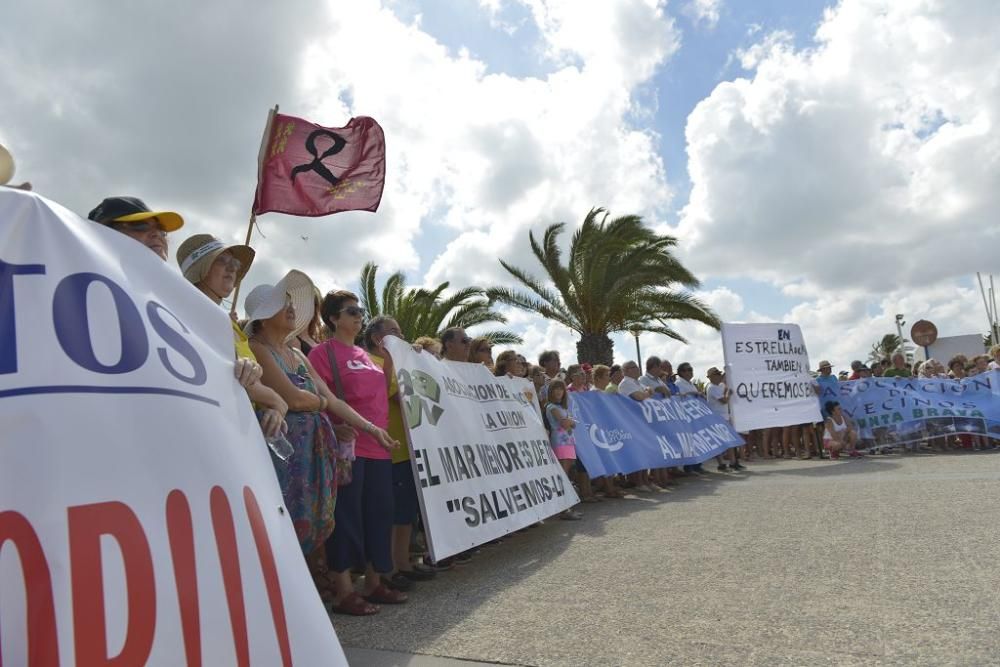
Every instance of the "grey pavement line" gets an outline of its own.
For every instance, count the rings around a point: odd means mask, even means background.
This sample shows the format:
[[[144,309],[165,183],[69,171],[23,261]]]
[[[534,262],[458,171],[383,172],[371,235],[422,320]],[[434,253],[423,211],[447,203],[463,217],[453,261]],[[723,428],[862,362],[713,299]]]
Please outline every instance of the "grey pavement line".
[[[349,663],[353,667],[470,667],[493,665],[499,665],[505,667],[534,667],[528,664],[510,662],[474,660],[433,654],[412,653],[390,650],[343,646],[344,651]]]

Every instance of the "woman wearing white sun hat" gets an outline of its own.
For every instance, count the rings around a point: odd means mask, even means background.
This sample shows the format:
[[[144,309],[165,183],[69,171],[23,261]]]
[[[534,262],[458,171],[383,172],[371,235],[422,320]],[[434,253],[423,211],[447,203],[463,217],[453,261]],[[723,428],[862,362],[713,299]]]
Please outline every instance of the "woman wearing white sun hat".
[[[396,444],[384,430],[376,428],[344,402],[334,396],[304,355],[290,344],[291,335],[312,318],[313,282],[303,273],[293,269],[275,285],[259,285],[247,295],[245,303],[250,346],[263,368],[263,383],[277,392],[289,407],[285,420],[288,428],[287,438],[296,449],[286,463],[276,463],[275,467],[285,500],[304,553],[309,557],[319,548],[319,558],[325,540],[333,531],[336,490],[336,439],[328,413],[358,429],[370,432],[387,446]]]

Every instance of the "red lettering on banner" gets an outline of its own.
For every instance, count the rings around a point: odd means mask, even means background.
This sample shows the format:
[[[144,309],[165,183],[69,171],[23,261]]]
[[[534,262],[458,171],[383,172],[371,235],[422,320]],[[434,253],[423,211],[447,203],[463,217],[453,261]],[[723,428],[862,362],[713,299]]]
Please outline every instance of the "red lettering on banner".
[[[154,565],[147,536],[135,512],[125,503],[115,501],[68,507],[67,511],[73,632],[76,664],[109,667],[129,667],[143,665],[150,659],[156,628],[156,588]],[[58,667],[59,661],[55,604],[51,575],[43,546],[30,522],[20,512],[0,511],[0,550],[10,541],[19,555],[26,592],[27,641],[27,667]],[[198,567],[190,502],[183,492],[175,489],[166,496],[165,519],[187,667],[202,666],[201,603],[197,578]],[[217,485],[210,490],[210,512],[228,609],[237,665],[251,664],[245,603],[234,517],[227,494]],[[243,499],[261,570],[283,667],[291,667],[292,659],[287,620],[275,556],[257,498],[249,487],[243,487]],[[113,539],[121,552],[124,571],[113,576],[124,581],[127,600],[127,620],[124,643],[117,656],[108,655],[102,539],[105,535]]]
[[[27,667],[57,667],[59,663],[55,610],[50,570],[41,544],[29,521],[22,514],[12,511],[0,512],[0,552],[7,541],[11,541],[19,556],[26,590],[27,646]],[[3,661],[0,653],[0,667]]]
[[[156,620],[156,597],[151,553],[144,531],[135,513],[126,505],[118,501],[69,507],[67,513],[76,665],[126,667],[145,665],[152,649]],[[117,543],[122,555],[128,610],[124,644],[118,656],[107,656],[106,626],[101,541],[101,535],[110,535]]]
[[[180,490],[174,490],[167,496],[166,511],[166,521],[178,601],[187,667],[200,667],[202,663],[201,654],[200,617],[196,562],[191,511],[186,496]]]
[[[292,663],[290,645],[281,589],[275,561],[260,508],[255,496],[249,487],[244,487],[243,492],[246,509],[259,558],[282,660],[283,667],[290,667]]]
[[[249,648],[244,598],[241,579],[239,557],[233,520],[230,504],[224,490],[216,485],[210,491],[210,505],[213,527],[229,612],[237,663],[241,667],[249,667]]]

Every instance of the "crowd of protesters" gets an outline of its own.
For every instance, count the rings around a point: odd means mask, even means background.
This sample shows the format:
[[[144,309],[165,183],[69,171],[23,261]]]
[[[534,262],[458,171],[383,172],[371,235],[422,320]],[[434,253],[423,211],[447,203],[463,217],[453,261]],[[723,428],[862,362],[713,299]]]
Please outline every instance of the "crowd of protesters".
[[[303,272],[292,270],[274,285],[257,285],[245,297],[245,318],[232,324],[235,374],[255,408],[263,434],[271,447],[278,481],[302,550],[321,596],[336,614],[371,615],[380,612],[380,605],[405,603],[416,585],[475,557],[466,552],[435,563],[427,560],[419,531],[419,507],[399,403],[393,362],[383,343],[389,335],[408,341],[408,335],[391,316],[368,318],[356,295],[343,289],[322,293]],[[702,465],[647,470],[592,480],[577,459],[571,403],[574,392],[593,391],[615,393],[634,401],[690,395],[702,396],[712,411],[729,421],[730,390],[719,367],[706,370],[708,383],[700,387],[694,380],[694,369],[687,361],[676,366],[655,356],[645,360],[644,369],[632,360],[616,365],[563,364],[557,351],[542,351],[535,365],[512,349],[494,356],[491,342],[455,327],[443,331],[439,339],[419,338],[410,342],[419,350],[449,361],[485,364],[495,375],[528,378],[534,385],[555,458],[575,484],[583,504],[662,490],[680,478],[706,475]],[[821,405],[824,422],[744,433],[747,445],[729,450],[714,462],[720,472],[744,471],[744,462],[756,459],[861,456],[865,437],[833,400]],[[217,305],[229,298],[255,258],[250,246],[227,244],[208,234],[196,234],[181,243],[175,255],[183,277]],[[151,210],[139,199],[111,196],[91,211],[88,218],[136,239],[165,261],[169,256],[169,240],[185,223],[177,213]],[[1000,345],[988,356],[951,358],[946,367],[932,359],[909,366],[901,354],[868,367],[858,362],[836,377],[829,361],[820,362],[816,376],[817,397],[823,387],[843,380],[870,377],[964,377],[998,368]],[[984,435],[933,443],[937,448],[994,446]],[[578,521],[583,515],[573,508],[558,517]]]

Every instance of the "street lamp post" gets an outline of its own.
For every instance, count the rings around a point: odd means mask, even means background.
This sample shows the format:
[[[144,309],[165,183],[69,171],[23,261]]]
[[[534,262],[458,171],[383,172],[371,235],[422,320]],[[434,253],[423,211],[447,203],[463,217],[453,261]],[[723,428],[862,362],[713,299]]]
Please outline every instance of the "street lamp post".
[[[906,324],[903,314],[895,314],[895,320],[897,329],[897,333],[899,341],[899,351],[904,357],[906,360],[906,351],[905,340],[903,337],[903,331],[902,327]]]
[[[631,330],[631,332],[635,338],[637,362],[641,369],[642,365],[642,361],[639,340],[640,330],[636,328]]]

